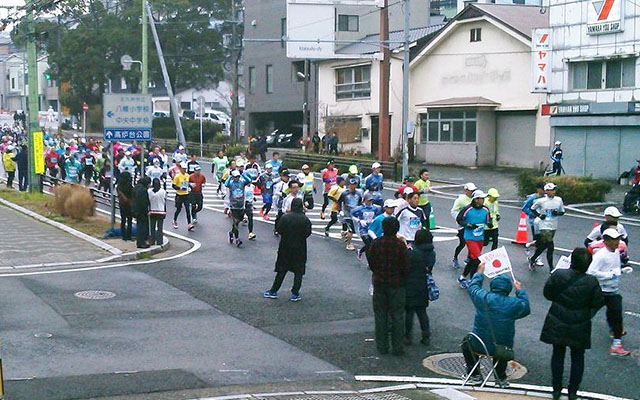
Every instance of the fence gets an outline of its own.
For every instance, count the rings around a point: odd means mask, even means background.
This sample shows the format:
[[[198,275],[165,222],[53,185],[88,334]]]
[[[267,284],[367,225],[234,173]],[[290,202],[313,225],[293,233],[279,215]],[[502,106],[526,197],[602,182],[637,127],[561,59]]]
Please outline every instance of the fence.
[[[334,159],[334,164],[339,170],[346,171],[352,165],[358,166],[359,171],[368,175],[371,171],[371,164],[377,161],[373,160],[359,158],[337,157],[326,155],[321,155],[309,153],[287,152],[282,160],[286,163],[295,163],[300,164],[294,167],[298,170],[302,164],[317,164],[316,169],[321,166],[324,167],[329,159]],[[381,165],[381,172],[387,179],[391,178],[395,181],[399,181],[398,163],[394,162],[379,162]]]

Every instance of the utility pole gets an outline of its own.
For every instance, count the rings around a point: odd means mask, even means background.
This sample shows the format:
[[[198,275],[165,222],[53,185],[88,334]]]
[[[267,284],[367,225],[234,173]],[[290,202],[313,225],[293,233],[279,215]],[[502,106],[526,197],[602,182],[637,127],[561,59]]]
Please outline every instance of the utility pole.
[[[28,31],[26,47],[27,48],[28,82],[29,87],[28,96],[28,148],[29,191],[33,193],[39,191],[40,187],[39,181],[39,177],[35,172],[34,138],[33,133],[39,131],[38,114],[39,110],[38,85],[37,50],[36,48],[35,29],[33,13],[34,0],[26,0],[26,21],[28,25]]]
[[[303,115],[303,132],[302,136],[306,146],[310,143],[309,122],[309,80],[310,76],[309,59],[304,59],[304,92]]]
[[[238,46],[241,42],[238,38],[238,26],[240,22],[238,18],[238,13],[236,0],[231,0],[231,11],[232,15],[231,20],[232,25],[231,46],[232,78],[233,87],[232,92],[232,105],[231,109],[232,115],[232,130],[231,134],[236,140],[240,139],[239,103],[239,79],[238,74],[240,54]]]
[[[384,0],[384,4],[380,11],[380,44],[382,59],[380,62],[379,85],[379,122],[378,135],[379,139],[378,150],[378,158],[383,161],[389,161],[390,157],[390,127],[389,104],[389,89],[390,67],[389,32],[388,0]]]
[[[148,94],[148,41],[147,18],[147,0],[142,0],[141,22],[142,26],[142,47],[141,74],[141,94]],[[144,162],[145,158],[144,155],[145,151],[144,146],[141,141],[140,146],[141,150],[140,155],[141,178],[145,175]]]
[[[404,47],[403,70],[403,92],[402,115],[402,176],[404,177],[409,175],[408,170],[408,136],[410,131],[409,116],[409,63],[410,29],[410,0],[404,0]]]

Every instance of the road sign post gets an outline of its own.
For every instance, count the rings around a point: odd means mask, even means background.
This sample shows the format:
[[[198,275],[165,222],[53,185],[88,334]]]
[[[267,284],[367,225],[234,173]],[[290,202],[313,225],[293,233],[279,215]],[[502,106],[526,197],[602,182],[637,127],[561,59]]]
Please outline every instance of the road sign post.
[[[83,137],[86,137],[86,130],[87,116],[87,112],[89,108],[89,106],[85,101],[82,106],[83,114]]]

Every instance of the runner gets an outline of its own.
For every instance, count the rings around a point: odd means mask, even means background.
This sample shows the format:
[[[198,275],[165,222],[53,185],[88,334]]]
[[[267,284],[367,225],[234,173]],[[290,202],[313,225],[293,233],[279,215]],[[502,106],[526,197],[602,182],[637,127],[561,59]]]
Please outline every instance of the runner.
[[[338,199],[338,206],[342,213],[343,221],[347,228],[346,232],[343,236],[346,240],[346,250],[352,251],[356,249],[351,242],[354,233],[356,232],[354,222],[350,213],[362,203],[362,196],[358,187],[358,180],[354,177],[349,180],[348,189],[342,192],[342,193]]]
[[[283,191],[288,195],[283,199],[282,209],[283,213],[287,213],[291,212],[291,204],[294,198],[299,198],[304,201],[305,194],[303,190],[300,189],[300,184],[299,180],[292,180],[288,182],[288,187]]]
[[[531,209],[531,207],[535,201],[544,196],[544,190],[545,182],[537,182],[535,186],[536,188],[536,192],[532,194],[527,196],[525,201],[521,209],[528,216],[528,220],[530,228],[532,233],[532,239],[534,240],[525,244],[525,253],[527,257],[531,255],[530,248],[532,245],[536,245],[539,234],[539,223]],[[535,266],[542,266],[544,265],[540,259],[535,261]]]
[[[282,167],[282,160],[279,159],[279,152],[274,152],[272,156],[272,160],[270,162],[272,166],[274,175],[275,174],[279,174],[280,170]]]
[[[334,160],[330,159],[327,163],[327,167],[321,171],[321,177],[323,184],[323,202],[320,215],[321,219],[325,220],[325,213],[326,209],[329,204],[328,194],[331,189],[336,183],[337,178],[338,174],[338,169],[334,168]]]
[[[166,178],[164,170],[160,167],[161,162],[161,158],[154,158],[153,161],[153,165],[147,168],[146,175],[151,179],[152,183],[154,179],[158,179],[159,181],[163,182]]]
[[[602,239],[602,235],[605,229],[605,223],[618,231],[621,235],[621,240],[628,245],[628,236],[627,232],[625,228],[622,224],[618,222],[619,219],[622,215],[618,209],[613,206],[605,208],[604,213],[605,221],[601,224],[595,226],[584,241],[585,247],[589,247],[590,244],[594,241]]]
[[[461,210],[468,206],[471,202],[471,197],[473,193],[477,188],[475,184],[470,181],[463,186],[464,192],[456,199],[450,212],[455,221],[456,220]],[[457,236],[459,240],[459,243],[454,252],[452,263],[454,269],[459,269],[460,265],[458,259],[460,253],[466,245],[464,237],[464,226],[458,225],[458,232]]]
[[[403,183],[404,184],[399,187],[394,195],[395,198],[402,198],[405,193],[405,189],[407,188],[411,188],[413,192],[418,192],[418,190],[414,184],[414,178],[411,176],[405,176],[403,179]]]
[[[228,233],[229,243],[241,247],[243,243],[239,237],[239,232],[238,228],[239,224],[243,219],[245,211],[245,187],[250,183],[250,179],[242,175],[240,171],[236,169],[231,172],[231,176],[226,180],[225,185],[228,189],[229,194],[228,201],[228,209],[226,213],[230,212],[232,220],[232,229]]]
[[[259,176],[258,181],[258,185],[261,191],[263,203],[260,213],[264,220],[268,220],[270,219],[269,215],[268,215],[272,206],[273,199],[274,185],[278,178],[272,173],[272,166],[269,162],[265,164],[265,171]]]
[[[428,219],[430,218],[432,207],[428,195],[430,192],[431,181],[429,180],[430,176],[428,169],[422,169],[419,173],[419,178],[414,185],[419,195],[419,201],[418,206],[423,210],[426,217]]]
[[[255,198],[255,186],[252,180],[245,187],[245,218],[247,219],[248,227],[248,239],[253,241],[256,237],[256,235],[253,231],[254,224],[253,215],[253,205]]]
[[[187,156],[185,152],[184,146],[180,145],[179,145],[175,152],[174,151],[173,156],[172,158],[173,160],[176,164],[180,164],[187,161]]]
[[[52,147],[47,153],[45,158],[45,162],[47,169],[48,174],[52,177],[56,177],[58,173],[58,165],[59,153]]]
[[[489,209],[491,222],[491,227],[485,226],[484,246],[487,246],[491,241],[492,243],[491,250],[496,250],[498,246],[499,230],[499,223],[500,217],[498,201],[499,196],[499,192],[494,188],[490,188],[487,193],[487,198],[485,202],[485,206]]]
[[[193,153],[191,156],[190,160],[187,163],[187,173],[191,175],[195,170],[196,167],[199,166],[201,167],[200,163],[197,160],[197,154]]]
[[[280,180],[274,184],[273,195],[273,202],[277,210],[277,214],[274,227],[274,236],[278,236],[277,229],[276,231],[275,227],[283,214],[282,207],[285,195],[284,190],[288,187],[288,183],[290,180],[289,172],[285,169],[280,172]]]
[[[136,164],[132,157],[131,156],[131,152],[127,150],[124,154],[124,155],[120,161],[118,163],[118,169],[120,173],[126,172],[130,173],[132,177],[135,175],[136,171]]]
[[[314,205],[314,195],[317,191],[314,185],[314,174],[310,170],[309,165],[305,164],[302,167],[303,176],[300,183],[303,188],[304,194],[304,199],[305,209],[309,210],[313,209]]]
[[[428,220],[423,210],[418,207],[419,201],[419,193],[413,192],[407,195],[406,199],[408,206],[398,211],[397,212],[396,217],[398,220],[400,225],[398,233],[405,239],[409,248],[412,248],[416,232],[423,229],[428,229]]]
[[[535,201],[531,208],[533,213],[539,221],[539,227],[540,231],[536,251],[533,256],[529,258],[529,268],[532,272],[535,268],[535,261],[546,249],[547,253],[547,260],[551,272],[553,268],[554,237],[558,224],[557,216],[562,216],[565,212],[563,202],[561,197],[555,195],[557,187],[554,183],[547,183],[544,188],[546,196]]]
[[[396,200],[388,199],[384,201],[383,209],[383,213],[377,216],[369,226],[368,230],[368,234],[371,238],[373,240],[383,235],[382,224],[382,220],[389,217],[395,217]]]
[[[383,203],[383,199],[381,191],[383,190],[383,183],[384,177],[380,172],[381,164],[375,161],[372,165],[372,173],[365,178],[364,182],[365,190],[372,194],[373,203],[381,207]]]
[[[191,188],[191,209],[192,221],[193,225],[198,223],[197,215],[203,208],[203,198],[202,187],[206,184],[206,180],[205,176],[201,172],[201,168],[199,164],[194,167],[194,171],[189,177],[189,184]]]
[[[372,240],[368,233],[369,227],[375,218],[382,213],[381,207],[373,203],[374,199],[372,193],[365,193],[363,197],[363,204],[353,210],[351,214],[357,224],[358,232],[364,244],[362,248],[356,250],[356,255],[358,260],[362,260],[362,254],[366,254]]]
[[[325,237],[329,237],[329,230],[331,226],[338,222],[338,200],[345,189],[346,184],[345,179],[341,176],[336,176],[336,183],[330,190],[327,194],[328,199],[331,201],[331,207],[330,220],[324,229]],[[343,238],[347,229],[345,224],[343,222],[342,227],[342,236]]]
[[[351,165],[348,169],[347,173],[342,174],[342,176],[348,184],[352,179],[357,179],[357,188],[360,188],[362,183],[362,179],[361,175],[358,170],[358,167],[355,165]]]
[[[95,158],[91,153],[91,149],[86,149],[84,154],[81,159],[82,170],[82,174],[79,178],[79,182],[83,177],[85,181],[85,186],[89,186],[94,176],[95,172],[95,166],[96,162]]]
[[[484,242],[485,225],[491,227],[490,211],[484,204],[487,194],[477,188],[472,195],[472,202],[460,211],[456,220],[459,226],[463,226],[463,236],[468,252],[467,261],[463,272],[457,280],[461,289],[466,289],[468,285],[467,277],[474,277],[480,263],[478,258],[481,254]]]
[[[190,199],[190,189],[189,176],[186,172],[187,167],[186,162],[182,162],[179,166],[179,170],[180,172],[175,175],[172,181],[172,186],[176,192],[174,201],[175,205],[175,211],[173,221],[173,225],[174,229],[178,229],[178,224],[177,219],[184,205],[188,227],[188,231],[193,231],[194,227],[191,220]]]
[[[224,182],[222,179],[223,173],[224,175],[225,170],[229,164],[229,161],[225,154],[224,150],[220,150],[217,156],[212,159],[212,171],[211,169],[212,174],[215,174],[216,179],[218,182],[218,187],[216,193],[218,196],[222,191],[222,189]]]
[[[75,155],[67,158],[65,162],[65,173],[67,181],[73,183],[79,183],[82,166],[80,162],[76,159]]]

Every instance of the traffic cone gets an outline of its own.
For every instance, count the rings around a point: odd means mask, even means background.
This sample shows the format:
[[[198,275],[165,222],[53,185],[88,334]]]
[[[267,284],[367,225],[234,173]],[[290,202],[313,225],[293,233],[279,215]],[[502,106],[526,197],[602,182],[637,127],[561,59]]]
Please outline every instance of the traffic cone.
[[[512,243],[521,244],[525,244],[529,242],[528,237],[527,220],[527,216],[525,212],[521,212],[520,218],[516,235],[515,239]]]
[[[429,218],[429,229],[432,230],[436,229],[436,224],[435,215],[432,207]]]

